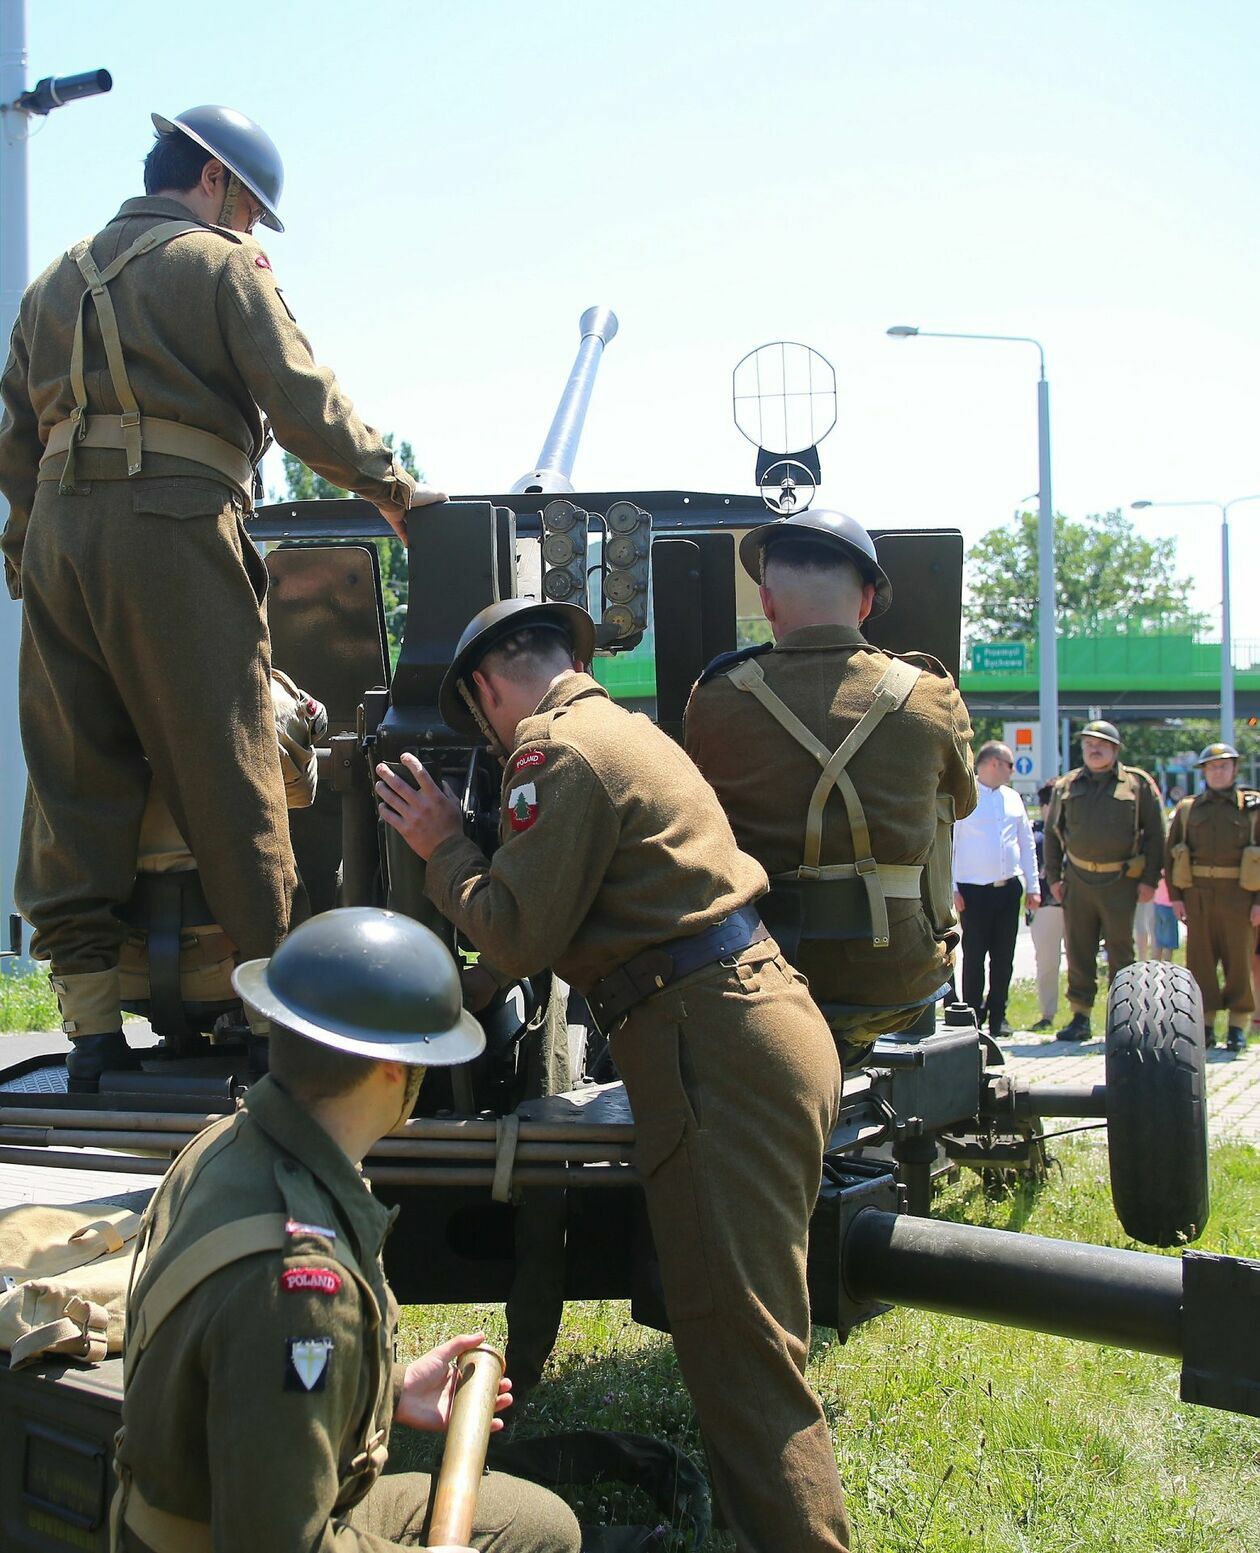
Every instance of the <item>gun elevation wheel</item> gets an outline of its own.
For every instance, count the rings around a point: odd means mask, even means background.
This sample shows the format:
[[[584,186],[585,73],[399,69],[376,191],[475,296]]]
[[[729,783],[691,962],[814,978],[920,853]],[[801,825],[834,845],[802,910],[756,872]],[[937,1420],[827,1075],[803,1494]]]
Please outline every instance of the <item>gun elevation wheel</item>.
[[[1108,998],[1105,1089],[1112,1198],[1119,1221],[1133,1238],[1149,1245],[1170,1246],[1195,1241],[1206,1225],[1209,1209],[1207,1127],[1202,999],[1196,982],[1184,967],[1164,962],[1137,962],[1117,973]]]

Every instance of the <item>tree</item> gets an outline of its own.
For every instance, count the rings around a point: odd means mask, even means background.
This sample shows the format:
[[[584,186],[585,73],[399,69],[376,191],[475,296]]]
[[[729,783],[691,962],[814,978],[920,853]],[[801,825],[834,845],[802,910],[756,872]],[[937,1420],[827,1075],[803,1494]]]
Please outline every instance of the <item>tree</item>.
[[[1119,509],[1079,521],[1055,515],[1056,602],[1059,634],[1145,631],[1157,626],[1188,633],[1202,629],[1206,621],[1188,603],[1193,578],[1177,576],[1175,541],[1145,539]],[[969,642],[1033,640],[1037,633],[1038,595],[1037,516],[1023,511],[1014,523],[985,534],[968,553],[969,597],[963,609]]]
[[[405,622],[408,598],[408,566],[406,550],[396,536],[374,540],[380,563],[385,614],[392,653],[397,652]],[[345,498],[350,494],[308,468],[297,456],[286,451],[282,454],[286,488],[285,500],[327,500]],[[416,480],[422,481],[412,445],[406,439],[398,444],[398,458],[404,469]],[[394,433],[388,433],[382,440],[392,451],[395,446]]]

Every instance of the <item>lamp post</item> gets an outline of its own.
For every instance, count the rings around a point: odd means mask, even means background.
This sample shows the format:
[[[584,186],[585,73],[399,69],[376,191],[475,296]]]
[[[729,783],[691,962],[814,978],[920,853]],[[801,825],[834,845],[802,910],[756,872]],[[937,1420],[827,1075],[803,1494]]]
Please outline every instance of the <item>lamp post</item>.
[[[1131,503],[1132,509],[1163,508],[1215,508],[1221,513],[1221,672],[1221,736],[1224,743],[1233,744],[1235,713],[1234,674],[1232,651],[1230,554],[1228,516],[1230,508],[1245,503],[1260,500],[1260,493],[1235,498],[1223,503],[1209,499],[1174,501],[1137,500]]]
[[[1038,349],[1040,368],[1037,390],[1038,461],[1039,467],[1038,568],[1039,605],[1038,609],[1039,713],[1044,768],[1053,776],[1060,773],[1054,541],[1050,448],[1049,389],[1045,368],[1045,352],[1040,342],[1030,337],[923,330],[915,326],[900,325],[887,328],[887,335],[896,338],[918,337],[1028,344]]]

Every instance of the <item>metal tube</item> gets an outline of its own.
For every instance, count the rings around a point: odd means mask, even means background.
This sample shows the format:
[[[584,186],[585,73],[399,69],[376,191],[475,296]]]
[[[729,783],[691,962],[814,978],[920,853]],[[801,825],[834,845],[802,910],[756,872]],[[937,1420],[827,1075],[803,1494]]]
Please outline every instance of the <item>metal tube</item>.
[[[539,456],[536,469],[523,477],[512,488],[514,493],[533,492],[569,492],[574,489],[571,478],[578,446],[604,347],[614,338],[618,327],[616,315],[608,307],[591,307],[580,318],[580,342],[576,358]]]
[[[1232,652],[1230,550],[1228,515],[1228,504],[1221,504],[1221,547],[1222,597],[1221,609],[1222,631],[1221,656],[1221,737],[1223,742],[1232,745],[1234,736],[1235,704]]]
[[[428,1536],[428,1546],[465,1547],[469,1542],[500,1383],[505,1367],[504,1354],[489,1345],[482,1345],[457,1360],[458,1382],[452,1404],[440,1471],[435,1489]]]
[[[911,1307],[1176,1357],[1182,1354],[1182,1267],[1177,1259],[864,1209],[855,1216],[842,1247],[842,1273],[847,1290],[856,1300],[886,1300]]]
[[[1018,1086],[1012,1096],[1014,1113],[1017,1118],[1038,1117],[1106,1117],[1106,1084],[1070,1086]]]
[[[1043,358],[1038,390],[1039,517],[1038,521],[1039,633],[1039,712],[1043,771],[1036,774],[1039,781],[1048,776],[1057,776],[1062,770],[1058,733],[1058,695],[1054,526],[1051,481],[1049,386],[1045,375]]]

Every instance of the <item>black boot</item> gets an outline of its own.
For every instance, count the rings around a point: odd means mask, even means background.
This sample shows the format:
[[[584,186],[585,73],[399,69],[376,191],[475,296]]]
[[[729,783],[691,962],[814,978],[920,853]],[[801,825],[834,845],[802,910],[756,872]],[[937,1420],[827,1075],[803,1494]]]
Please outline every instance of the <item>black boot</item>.
[[[1068,1024],[1056,1032],[1056,1039],[1060,1041],[1081,1041],[1088,1040],[1091,1035],[1089,1014],[1075,1012]]]
[[[1238,1025],[1230,1025],[1227,1032],[1226,1049],[1232,1053],[1240,1053],[1246,1050],[1247,1043],[1247,1035],[1245,1029]]]
[[[70,1052],[67,1057],[68,1089],[70,1093],[95,1094],[99,1092],[99,1080],[104,1071],[121,1069],[134,1070],[140,1067],[140,1055],[129,1048],[122,1030],[72,1038]]]
[[[1205,1047],[1210,1049],[1215,1047],[1217,1043],[1215,1035],[1214,1027],[1211,1023],[1204,1026],[1205,1032]]]

